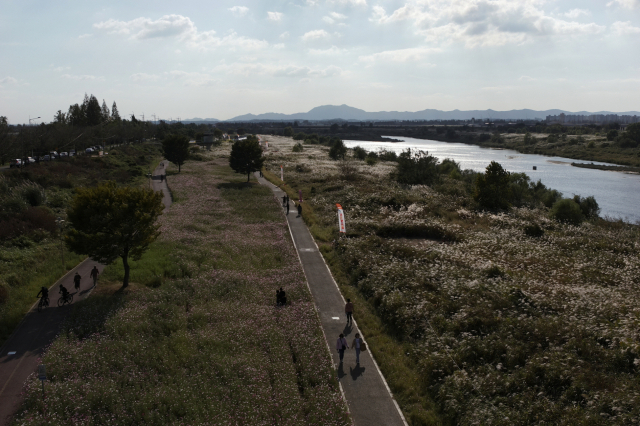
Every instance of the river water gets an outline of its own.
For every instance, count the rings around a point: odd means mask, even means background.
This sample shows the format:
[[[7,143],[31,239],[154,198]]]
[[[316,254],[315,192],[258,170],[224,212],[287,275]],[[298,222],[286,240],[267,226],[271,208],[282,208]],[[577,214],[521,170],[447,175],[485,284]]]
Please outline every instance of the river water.
[[[492,160],[501,164],[503,168],[511,172],[525,172],[534,182],[540,180],[548,187],[562,192],[565,197],[572,197],[573,195],[594,196],[601,209],[600,215],[619,218],[632,223],[640,222],[640,175],[620,172],[580,168],[571,166],[571,162],[588,162],[581,160],[575,160],[559,157],[550,157],[532,154],[524,154],[511,150],[493,149],[459,143],[452,143],[393,136],[393,138],[403,142],[390,142],[344,141],[348,149],[359,145],[369,151],[378,151],[383,149],[400,153],[408,148],[423,150],[440,159],[450,158],[459,163],[463,169],[470,169],[482,173]],[[594,164],[608,165],[608,163],[594,162]],[[534,165],[538,170],[533,170]]]

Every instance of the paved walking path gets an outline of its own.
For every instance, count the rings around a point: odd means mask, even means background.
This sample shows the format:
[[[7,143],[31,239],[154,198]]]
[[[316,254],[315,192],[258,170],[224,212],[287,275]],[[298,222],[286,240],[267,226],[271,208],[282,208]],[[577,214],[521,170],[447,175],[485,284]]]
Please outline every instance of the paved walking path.
[[[337,367],[338,378],[342,386],[355,426],[406,426],[407,424],[383,377],[369,351],[360,353],[360,365],[355,364],[355,350],[350,349],[345,352],[344,362],[340,364],[335,345],[340,333],[344,334],[350,346],[356,333],[364,334],[357,328],[355,321],[353,326],[346,326],[346,317],[344,311],[345,302],[320,252],[302,218],[297,216],[297,207],[292,205],[287,217],[287,221],[320,318],[323,330],[333,357],[334,363]],[[255,174],[259,182],[271,188],[281,203],[284,193],[281,189]],[[365,343],[367,336],[363,336]]]
[[[154,191],[163,191],[163,203],[167,209],[171,204],[172,198],[170,192],[167,185],[166,176],[166,168],[167,160],[163,160],[156,168],[152,174],[151,181],[151,186]],[[165,179],[162,179],[161,176],[165,176]]]
[[[86,259],[66,274],[51,287],[49,291],[50,306],[38,314],[35,304],[11,336],[0,349],[0,425],[8,424],[8,416],[12,415],[19,406],[22,400],[21,392],[24,383],[28,376],[37,369],[43,350],[58,334],[62,321],[71,308],[68,304],[60,308],[57,306],[60,284],[64,285],[73,296],[73,304],[88,297],[94,287],[90,274],[95,264],[101,273],[105,266],[90,259]],[[82,276],[80,290],[75,290],[73,279],[76,271]]]
[[[7,341],[0,349],[0,426],[9,425],[9,416],[15,413],[22,400],[21,392],[25,381],[32,372],[36,371],[39,361],[44,349],[57,335],[66,313],[70,311],[70,306],[57,307],[60,284],[64,285],[74,296],[73,304],[88,297],[93,289],[93,283],[89,274],[95,264],[101,274],[105,265],[86,259],[56,282],[49,290],[50,307],[38,314],[35,304]],[[163,203],[167,208],[171,205],[172,199],[165,180],[161,181],[159,176],[165,174],[165,160],[154,170],[152,178],[152,188],[157,191],[163,191]],[[75,291],[73,280],[76,271],[82,276],[80,289]]]

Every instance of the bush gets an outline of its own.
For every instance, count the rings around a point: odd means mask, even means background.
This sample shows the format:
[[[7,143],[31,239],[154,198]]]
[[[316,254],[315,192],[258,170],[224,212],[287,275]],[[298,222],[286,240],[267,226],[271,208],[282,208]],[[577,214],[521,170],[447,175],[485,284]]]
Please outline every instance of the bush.
[[[303,150],[303,145],[299,142],[295,144],[292,149],[293,152],[302,152]]]
[[[544,235],[544,230],[537,224],[531,224],[533,225],[529,225],[525,226],[524,231],[525,235],[529,236],[530,237],[538,238]]]
[[[284,136],[289,137],[293,136],[293,131],[292,127],[288,126],[284,128]]]
[[[45,193],[43,189],[36,184],[32,185],[34,186],[30,186],[24,189],[23,196],[26,200],[29,205],[33,207],[41,206],[45,203],[46,199]]]
[[[363,148],[359,146],[357,146],[353,148],[353,156],[358,159],[361,160],[365,160],[365,159],[367,155],[367,151]]]
[[[446,158],[437,166],[438,172],[441,174],[451,175],[454,171],[457,171],[459,175],[461,171],[461,169],[459,163],[451,159],[447,158]]]
[[[342,140],[339,139],[333,143],[329,152],[329,157],[334,160],[336,160],[340,159],[344,160],[347,150],[347,149]]]
[[[398,160],[398,158],[397,154],[393,151],[382,150],[379,154],[379,159],[382,161],[394,161],[394,162]]]
[[[567,223],[573,225],[578,225],[585,219],[579,204],[572,199],[561,199],[554,204],[551,210],[551,217],[561,222]]]
[[[293,137],[294,140],[305,140],[307,136],[305,133],[300,132],[296,134]]]
[[[608,141],[614,141],[618,136],[618,130],[613,129],[608,131],[606,137]]]
[[[437,158],[430,155],[425,151],[420,150],[414,151],[408,149],[401,153],[398,159],[398,164],[396,170],[396,178],[398,182],[402,184],[415,185],[423,184],[430,185],[437,182],[439,178],[437,167]]]
[[[9,298],[9,292],[7,288],[7,287],[0,283],[0,305],[4,304]]]
[[[485,142],[491,139],[491,135],[486,133],[481,133],[483,134],[478,135],[478,142]]]
[[[593,196],[583,198],[579,195],[575,195],[573,199],[579,206],[583,214],[586,219],[592,219],[598,217],[600,210],[599,206],[597,202]]]

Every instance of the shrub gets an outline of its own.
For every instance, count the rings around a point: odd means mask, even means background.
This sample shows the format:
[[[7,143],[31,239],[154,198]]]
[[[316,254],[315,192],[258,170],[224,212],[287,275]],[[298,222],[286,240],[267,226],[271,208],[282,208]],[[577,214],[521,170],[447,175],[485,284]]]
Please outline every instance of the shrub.
[[[368,155],[365,160],[366,164],[370,166],[371,166],[375,165],[378,161],[376,157],[370,156]]]
[[[354,162],[347,160],[342,160],[338,165],[339,172],[343,179],[348,180],[353,180],[357,178],[358,172],[358,168]]]
[[[551,216],[558,221],[574,225],[578,225],[585,219],[579,204],[572,199],[561,199],[554,204],[551,210]]]
[[[440,174],[444,174],[451,175],[452,172],[457,171],[459,175],[461,169],[459,163],[451,159],[447,158],[446,157],[437,167],[438,171]]]
[[[483,134],[478,135],[478,142],[485,142],[491,139],[491,135],[486,133],[481,133]]]
[[[303,150],[303,145],[299,142],[295,144],[292,149],[293,152],[302,152]]]
[[[396,170],[396,178],[399,183],[403,184],[416,185],[423,184],[430,185],[437,182],[439,178],[437,167],[437,158],[430,155],[425,151],[420,150],[414,151],[408,149],[401,153],[398,159],[398,164]]]
[[[9,298],[9,292],[7,288],[7,287],[0,283],[0,305],[4,304]]]
[[[292,127],[288,126],[284,128],[284,136],[289,137],[293,136],[293,131]]]
[[[293,136],[294,141],[295,140],[305,140],[307,136],[305,133],[301,132],[298,133]]]
[[[485,275],[489,278],[496,278],[504,276],[506,274],[496,265],[494,265],[484,271]]]
[[[396,153],[393,151],[382,150],[379,154],[379,157],[381,161],[397,161],[398,157]]]
[[[536,143],[536,138],[532,136],[528,131],[524,136],[523,141],[525,145],[532,145]]]
[[[533,224],[525,226],[524,231],[525,235],[529,236],[530,237],[538,238],[544,235],[544,230],[537,224]]]
[[[340,159],[344,160],[347,150],[347,149],[342,140],[339,139],[333,143],[329,152],[329,157],[334,160],[336,160]]]
[[[367,151],[363,148],[359,146],[357,146],[353,148],[353,156],[358,159],[361,160],[365,160],[365,159],[367,155]]]
[[[579,206],[583,214],[586,219],[592,219],[598,217],[600,210],[599,206],[597,202],[593,196],[583,198],[579,195],[575,195],[573,199]]]
[[[608,131],[606,137],[608,141],[614,141],[618,136],[618,130],[613,129]]]
[[[46,197],[44,191],[39,185],[35,184],[29,186],[24,189],[22,194],[25,199],[30,206],[35,207],[43,205],[46,201]]]

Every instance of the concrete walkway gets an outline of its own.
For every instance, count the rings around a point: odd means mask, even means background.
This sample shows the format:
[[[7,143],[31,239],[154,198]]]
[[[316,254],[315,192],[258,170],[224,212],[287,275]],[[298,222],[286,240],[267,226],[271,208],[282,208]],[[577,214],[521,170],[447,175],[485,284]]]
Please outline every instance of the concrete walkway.
[[[0,426],[9,425],[9,417],[16,412],[22,400],[21,392],[24,384],[30,374],[36,370],[45,347],[52,342],[57,335],[66,313],[70,311],[70,306],[57,307],[60,284],[64,285],[74,296],[73,304],[88,297],[93,289],[93,284],[89,274],[94,265],[102,272],[105,266],[90,259],[86,259],[56,282],[49,290],[50,307],[38,314],[36,303],[18,326],[12,335],[0,349]],[[165,180],[161,181],[160,175],[165,175],[166,159],[154,170],[151,183],[154,190],[163,192],[163,203],[167,209],[172,204],[172,198]],[[82,276],[80,289],[76,291],[72,282],[76,271]]]
[[[9,424],[8,416],[12,415],[18,408],[22,400],[21,392],[24,383],[30,374],[36,370],[44,349],[57,335],[65,316],[72,308],[68,305],[59,308],[57,304],[59,297],[60,284],[64,285],[73,296],[73,304],[89,296],[94,287],[90,274],[95,264],[101,273],[105,266],[90,259],[86,259],[66,274],[49,289],[50,306],[41,312],[37,312],[37,303],[33,306],[11,336],[0,349],[0,425]],[[75,291],[73,279],[76,271],[82,276],[80,290]]]
[[[344,362],[340,364],[335,345],[340,333],[344,334],[350,347],[356,332],[360,333],[366,343],[366,338],[358,328],[355,320],[353,326],[346,326],[346,317],[344,311],[345,301],[303,219],[297,216],[296,206],[291,203],[290,213],[286,216],[290,231],[312,294],[321,322],[322,327],[337,368],[338,377],[346,398],[350,412],[356,426],[406,426],[407,424],[380,371],[369,351],[360,353],[360,365],[355,364],[355,350],[349,349],[345,352]],[[281,189],[255,174],[260,183],[271,188],[280,203],[285,194]],[[356,316],[358,307],[355,306]]]

